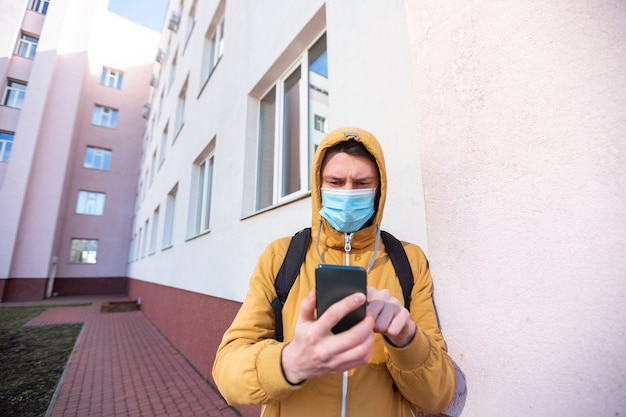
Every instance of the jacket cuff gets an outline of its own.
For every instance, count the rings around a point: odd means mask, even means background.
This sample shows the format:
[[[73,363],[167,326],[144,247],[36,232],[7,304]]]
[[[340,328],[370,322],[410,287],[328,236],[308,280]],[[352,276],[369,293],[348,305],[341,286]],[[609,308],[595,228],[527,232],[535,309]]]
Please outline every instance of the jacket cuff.
[[[282,350],[287,345],[284,343],[277,343],[268,346],[260,352],[257,358],[257,370],[258,380],[262,388],[271,398],[278,399],[295,391],[300,389],[304,384],[293,385],[285,378],[281,363]]]
[[[400,348],[396,347],[387,340],[386,341],[388,353],[394,365],[401,369],[409,370],[421,367],[428,358],[430,350],[430,342],[428,337],[418,326],[414,337],[411,342],[405,346]]]

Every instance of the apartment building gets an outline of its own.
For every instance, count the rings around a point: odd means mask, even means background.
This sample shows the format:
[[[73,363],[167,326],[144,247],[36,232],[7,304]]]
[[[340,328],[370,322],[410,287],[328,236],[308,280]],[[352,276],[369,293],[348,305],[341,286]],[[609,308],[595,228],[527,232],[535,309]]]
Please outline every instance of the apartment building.
[[[356,125],[373,132],[382,142],[388,165],[389,191],[383,227],[402,239],[420,244],[428,252],[435,286],[435,297],[449,351],[467,373],[469,393],[465,416],[517,415],[513,410],[538,410],[539,415],[612,415],[626,408],[619,388],[626,374],[619,360],[624,323],[611,297],[623,293],[625,229],[624,120],[624,64],[624,5],[583,1],[574,4],[521,2],[506,7],[482,0],[460,4],[404,1],[273,1],[171,0],[152,77],[148,118],[128,257],[129,296],[142,300],[142,310],[208,379],[219,339],[244,299],[256,260],[270,239],[291,235],[310,223],[309,164],[318,139],[335,126]],[[258,415],[258,408],[239,408],[243,415]],[[602,350],[602,361],[590,353]]]
[[[160,34],[106,11],[108,1],[50,0],[0,1],[0,88],[2,92],[0,111],[0,281],[1,301],[38,300],[54,295],[126,293],[127,259],[138,168],[145,130],[144,101],[149,93],[149,81]]]

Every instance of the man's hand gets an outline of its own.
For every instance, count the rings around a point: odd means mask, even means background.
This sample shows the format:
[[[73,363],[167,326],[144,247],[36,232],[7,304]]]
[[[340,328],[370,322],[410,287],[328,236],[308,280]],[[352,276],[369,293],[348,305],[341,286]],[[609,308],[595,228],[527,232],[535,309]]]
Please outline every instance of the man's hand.
[[[417,327],[411,318],[409,312],[387,289],[379,290],[373,287],[367,287],[368,297],[367,314],[373,318],[375,322],[374,331],[383,334],[396,347],[403,347],[410,343],[416,332]]]
[[[325,376],[338,373],[367,364],[373,350],[374,336],[374,323],[373,316],[367,316],[361,322],[344,332],[337,334],[333,334],[331,329],[348,313],[363,305],[366,301],[365,295],[361,293],[355,293],[334,304],[316,321],[314,313],[316,304],[315,289],[301,303],[293,341],[283,348],[281,363],[285,377],[291,384],[297,384],[311,378]]]

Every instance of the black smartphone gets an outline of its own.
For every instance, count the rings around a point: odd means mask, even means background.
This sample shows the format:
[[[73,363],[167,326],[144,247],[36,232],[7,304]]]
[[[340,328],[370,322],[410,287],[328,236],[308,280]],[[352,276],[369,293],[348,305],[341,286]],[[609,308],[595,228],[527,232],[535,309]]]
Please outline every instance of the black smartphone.
[[[367,274],[365,269],[361,267],[323,264],[319,264],[315,270],[316,282],[316,304],[318,318],[333,304],[348,296],[357,292],[361,292],[367,296]],[[344,317],[332,330],[335,334],[347,330],[359,322],[365,317],[366,307],[364,304]]]

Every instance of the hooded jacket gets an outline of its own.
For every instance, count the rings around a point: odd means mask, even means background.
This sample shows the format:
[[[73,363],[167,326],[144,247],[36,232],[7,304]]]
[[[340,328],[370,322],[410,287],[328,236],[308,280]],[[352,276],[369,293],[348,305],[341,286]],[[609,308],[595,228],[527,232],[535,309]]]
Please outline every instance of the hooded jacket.
[[[250,287],[244,302],[230,327],[225,333],[217,352],[212,374],[221,393],[230,405],[264,405],[262,416],[314,417],[340,417],[344,406],[346,416],[402,417],[416,415],[418,409],[432,414],[441,412],[453,398],[455,387],[455,371],[440,331],[432,298],[432,283],[426,257],[417,245],[403,242],[415,280],[411,296],[410,315],[417,325],[416,335],[406,347],[397,348],[388,343],[382,335],[376,333],[373,353],[367,365],[340,374],[308,380],[298,385],[292,385],[285,378],[281,368],[281,350],[293,339],[300,303],[315,287],[315,268],[319,263],[356,265],[368,270],[368,286],[388,289],[399,300],[403,299],[402,289],[379,234],[387,190],[386,170],[381,146],[373,135],[361,129],[350,127],[333,130],[321,142],[315,155],[312,170],[312,238],[298,277],[291,290],[282,311],[284,334],[284,343],[274,340],[274,318],[271,302],[276,296],[274,281],[285,256],[291,236],[272,241],[260,256],[250,281]],[[378,199],[373,221],[353,234],[350,251],[346,253],[344,233],[334,230],[319,213],[322,204],[320,187],[322,162],[327,148],[352,138],[363,143],[376,160],[380,176]]]

